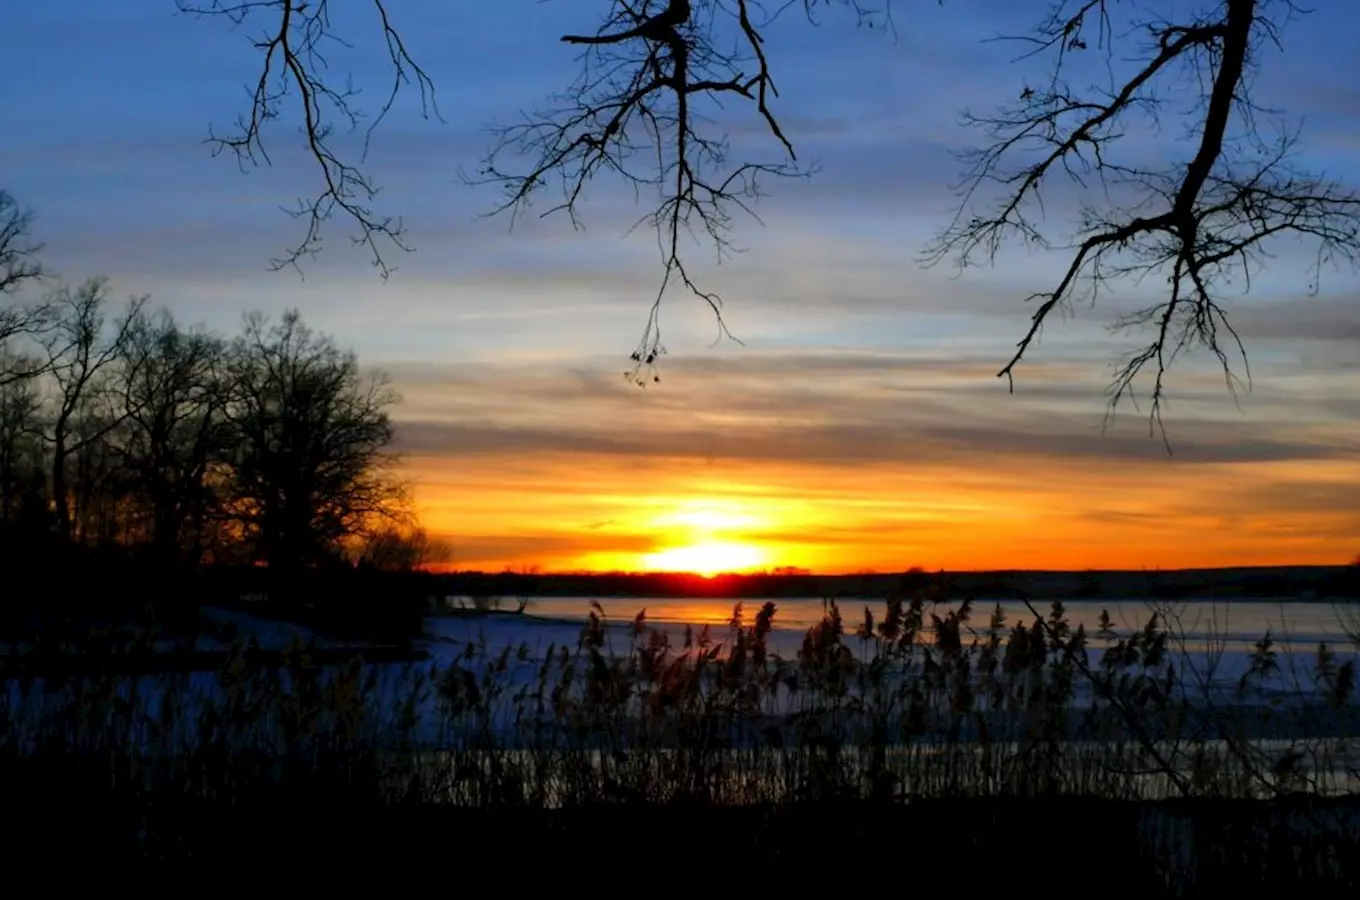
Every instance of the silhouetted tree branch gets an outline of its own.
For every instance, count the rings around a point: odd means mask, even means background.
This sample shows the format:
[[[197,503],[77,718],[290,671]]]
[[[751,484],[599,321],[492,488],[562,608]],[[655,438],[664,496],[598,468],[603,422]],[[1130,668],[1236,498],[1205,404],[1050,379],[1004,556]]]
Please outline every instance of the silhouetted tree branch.
[[[760,195],[763,177],[806,175],[770,104],[778,95],[760,33],[788,4],[770,12],[753,0],[613,0],[595,34],[563,35],[561,41],[581,47],[579,76],[550,107],[524,115],[522,121],[497,129],[495,145],[472,184],[495,184],[504,190],[504,200],[493,212],[521,216],[541,189],[554,184],[558,195],[540,216],[564,213],[579,228],[578,206],[588,185],[599,175],[614,176],[639,193],[654,193],[655,205],[634,227],[646,224],[656,229],[663,273],[628,376],[641,384],[657,379],[655,363],[664,350],[660,327],[661,301],[667,289],[677,282],[712,308],[721,336],[728,336],[719,295],[700,287],[684,265],[682,237],[711,242],[720,260],[732,251],[733,214],[739,210],[757,219],[752,204]],[[784,154],[781,161],[731,160],[729,140],[710,116],[728,100],[744,103],[763,123]],[[852,0],[845,3],[864,17],[870,11]],[[809,16],[819,2],[804,0]]]
[[[373,132],[391,110],[402,88],[414,84],[420,95],[423,114],[437,113],[433,83],[410,54],[389,16],[387,0],[370,0],[392,70],[392,86],[366,130],[357,162],[335,145],[334,130],[337,122],[356,132],[365,113],[355,104],[359,91],[347,82],[341,87],[328,72],[327,50],[349,46],[332,29],[329,0],[176,0],[181,12],[223,18],[238,26],[250,21],[263,21],[264,27],[251,41],[261,58],[260,72],[251,89],[249,111],[239,117],[233,134],[209,136],[215,154],[229,150],[243,167],[272,163],[264,143],[264,131],[268,122],[282,117],[285,103],[294,102],[301,115],[306,150],[318,167],[323,185],[314,196],[299,198],[291,214],[304,222],[303,239],[270,262],[275,269],[297,266],[300,259],[320,249],[322,225],[337,214],[350,219],[358,230],[352,241],[366,248],[384,280],[392,270],[384,254],[387,246],[407,251],[402,220],[377,212],[373,205],[379,189],[362,168]]]
[[[23,336],[32,336],[42,331],[50,322],[50,309],[45,302],[22,302],[13,298],[22,288],[45,278],[46,273],[38,258],[43,246],[32,239],[31,232],[34,216],[31,211],[20,207],[14,197],[4,190],[0,190],[0,305],[0,350],[11,339]],[[0,368],[0,386],[36,376],[42,371],[42,362],[30,356],[5,354],[6,364]]]
[[[1248,289],[1273,239],[1287,235],[1312,241],[1316,249],[1312,289],[1324,264],[1360,261],[1360,195],[1329,179],[1300,169],[1291,160],[1298,133],[1284,126],[1269,135],[1258,118],[1267,112],[1252,102],[1252,77],[1260,51],[1298,9],[1290,0],[1215,0],[1200,14],[1182,12],[1170,21],[1145,10],[1161,6],[1152,2],[1127,4],[1128,19],[1114,23],[1110,0],[1063,0],[1024,42],[1031,48],[1026,57],[1048,57],[1050,70],[1040,85],[1024,87],[1017,102],[986,116],[967,115],[965,122],[984,131],[992,143],[969,153],[960,214],[927,252],[928,263],[951,257],[960,267],[993,260],[1005,241],[1071,251],[1054,288],[1027,298],[1038,304],[1012,358],[998,373],[1009,380],[1054,310],[1081,298],[1092,302],[1115,281],[1159,276],[1166,285],[1164,298],[1119,320],[1115,329],[1150,331],[1149,339],[1119,363],[1111,390],[1111,414],[1122,399],[1134,400],[1135,381],[1150,370],[1151,422],[1160,428],[1167,370],[1184,349],[1199,344],[1219,358],[1230,392],[1240,383],[1230,363],[1230,351],[1246,362],[1246,353],[1226,314],[1225,295],[1233,284]],[[1188,153],[1154,169],[1118,156],[1121,139],[1136,129],[1158,128],[1167,109],[1189,126]],[[1042,190],[1064,177],[1081,190],[1098,191],[1099,201],[1083,203],[1071,235],[1054,240],[1039,219]],[[1075,88],[1066,78],[1073,54],[1088,51],[1127,57],[1135,40],[1128,35],[1145,35],[1128,75],[1112,76],[1108,87]],[[1172,106],[1188,93],[1190,109]],[[983,196],[984,189],[996,189],[997,198]]]
[[[37,257],[43,246],[32,240],[31,229],[34,217],[32,211],[21,208],[13,196],[4,190],[0,190],[0,295],[15,293],[28,282],[42,278],[45,271]]]
[[[795,155],[769,104],[777,95],[760,34],[789,4],[770,9],[754,0],[613,0],[595,34],[562,36],[561,41],[582,47],[580,76],[553,108],[526,115],[523,122],[502,128],[480,173],[468,181],[501,185],[506,198],[495,212],[523,213],[533,193],[555,180],[562,196],[543,215],[564,211],[578,227],[577,205],[587,184],[598,174],[613,174],[639,191],[656,191],[656,206],[641,221],[657,229],[664,274],[629,374],[642,382],[661,353],[659,313],[663,292],[677,280],[710,305],[725,336],[719,296],[703,289],[689,276],[682,259],[681,234],[713,242],[720,258],[731,250],[732,213],[739,209],[750,213],[763,176],[808,174],[795,165]],[[305,141],[324,178],[324,191],[314,199],[300,201],[295,213],[307,222],[303,241],[274,262],[275,268],[294,264],[319,247],[321,224],[337,213],[350,217],[384,276],[390,271],[379,246],[384,241],[405,250],[400,222],[378,216],[370,206],[377,189],[366,175],[331,147],[332,118],[358,126],[353,89],[341,89],[326,73],[325,45],[344,43],[331,26],[327,0],[210,0],[176,0],[182,11],[225,18],[238,25],[254,17],[269,23],[253,43],[263,59],[249,108],[232,136],[211,138],[218,151],[231,150],[243,164],[269,163],[261,136],[266,122],[279,116],[290,95],[301,111]],[[786,160],[774,162],[730,162],[728,140],[707,116],[728,98],[749,104],[779,143]],[[401,87],[413,81],[433,110],[433,84],[408,52],[382,0],[373,0],[394,77],[393,89],[368,131],[369,136],[388,111]],[[801,0],[810,19],[819,6],[845,6],[868,25],[891,21],[860,0]]]

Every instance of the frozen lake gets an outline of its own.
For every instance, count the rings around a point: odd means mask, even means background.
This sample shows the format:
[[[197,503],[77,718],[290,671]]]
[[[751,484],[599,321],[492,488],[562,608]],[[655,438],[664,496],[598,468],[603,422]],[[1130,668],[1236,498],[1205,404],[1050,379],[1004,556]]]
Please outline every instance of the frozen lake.
[[[1356,652],[1351,636],[1360,630],[1360,604],[1220,598],[1155,603],[1142,600],[1084,600],[1063,602],[1070,628],[1085,627],[1093,652],[1108,645],[1096,635],[1102,612],[1108,612],[1113,630],[1122,637],[1145,626],[1155,609],[1171,634],[1170,649],[1198,669],[1212,668],[1212,680],[1223,683],[1237,680],[1246,669],[1253,647],[1269,632],[1284,675],[1311,673],[1319,644],[1324,642],[1344,660]],[[581,598],[532,598],[525,615],[497,614],[481,617],[432,617],[426,621],[429,640],[422,644],[437,658],[464,644],[484,641],[489,653],[525,646],[530,657],[537,658],[551,645],[574,647],[594,603],[604,612],[613,651],[625,651],[631,641],[628,627],[639,612],[645,611],[647,625],[667,632],[673,647],[679,647],[687,627],[695,632],[707,626],[714,641],[727,641],[735,600],[654,598]],[[822,599],[778,600],[768,645],[771,651],[793,660],[808,629],[821,620],[826,610]],[[862,643],[852,636],[868,608],[877,623],[886,613],[882,601],[845,600],[838,602],[848,645],[855,649]],[[975,599],[968,628],[982,640],[998,600]],[[1034,614],[1021,601],[999,601],[1007,627],[1033,622]],[[762,605],[760,600],[744,600],[742,613],[749,626]],[[952,603],[926,607],[927,626],[932,612],[942,617],[958,605]],[[1050,607],[1035,602],[1034,609],[1047,617]]]
[[[364,701],[384,722],[413,699],[418,733],[437,741],[449,725],[433,687],[453,665],[482,677],[489,675],[504,653],[504,668],[494,671],[494,680],[506,690],[507,706],[494,717],[507,726],[514,716],[508,697],[537,683],[550,649],[576,654],[584,623],[596,607],[605,613],[605,653],[623,655],[647,635],[636,636],[632,627],[636,614],[645,610],[647,627],[666,633],[673,652],[682,654],[687,629],[695,636],[707,625],[713,643],[728,642],[734,602],[718,599],[604,598],[532,598],[525,614],[433,615],[426,619],[426,637],[415,644],[430,655],[427,663],[364,663]],[[1212,601],[1179,601],[1154,607],[1169,620],[1168,652],[1187,698],[1212,693],[1214,709],[1261,708],[1266,705],[1297,706],[1300,715],[1319,699],[1314,677],[1319,643],[1326,642],[1335,655],[1335,665],[1356,661],[1356,647],[1346,632],[1355,610],[1317,602],[1216,599]],[[1154,611],[1144,600],[1092,600],[1064,604],[1071,629],[1083,624],[1089,634],[1088,663],[1094,670],[1107,643],[1096,636],[1101,613],[1107,610],[1113,630],[1122,637],[1142,628]],[[137,703],[153,720],[168,689],[185,711],[223,695],[219,674],[206,670],[185,676],[142,675],[135,679]],[[825,610],[821,599],[778,600],[767,650],[793,663],[809,627],[820,621]],[[235,610],[213,609],[204,612],[219,623],[232,622],[239,638],[254,637],[262,647],[282,648],[314,637],[304,629]],[[1249,696],[1238,694],[1238,682],[1250,667],[1254,644],[1268,632],[1272,635],[1277,669]],[[71,693],[69,683],[52,692],[30,682],[24,699],[8,711],[35,724]],[[864,620],[865,601],[846,600],[840,603],[845,644],[859,660],[872,656],[872,645],[855,637],[854,631]],[[969,624],[982,644],[995,603],[978,599]],[[781,716],[791,711],[794,698],[781,689],[763,704],[761,715]],[[1035,616],[1022,603],[1002,602],[1006,625],[1030,624]],[[1072,702],[1079,707],[1093,702],[1090,680],[1078,677]],[[1289,738],[1294,728],[1278,720],[1262,737]],[[749,599],[743,603],[743,621],[750,626],[762,602]],[[1332,734],[1353,733],[1351,717],[1327,727]],[[925,608],[927,625],[933,612],[943,617],[954,606],[942,604]],[[876,622],[883,619],[885,604],[868,602]],[[203,637],[202,649],[221,648],[222,642]],[[9,683],[11,700],[19,700],[19,684]],[[1353,692],[1345,715],[1355,711]],[[972,640],[965,630],[964,647]]]

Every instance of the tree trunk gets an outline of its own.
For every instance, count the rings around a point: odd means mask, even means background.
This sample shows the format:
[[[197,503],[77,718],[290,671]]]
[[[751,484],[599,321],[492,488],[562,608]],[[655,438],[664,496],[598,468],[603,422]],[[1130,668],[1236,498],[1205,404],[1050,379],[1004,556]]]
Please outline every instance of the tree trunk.
[[[54,521],[59,535],[69,538],[71,534],[71,521],[66,473],[67,461],[67,451],[64,432],[57,430],[54,442],[52,468],[52,484]]]
[[[173,489],[158,484],[153,501],[153,531],[152,540],[154,555],[159,562],[168,563],[177,562],[179,553],[179,511]]]
[[[9,522],[13,511],[17,492],[14,475],[13,453],[10,447],[0,448],[0,522]]]

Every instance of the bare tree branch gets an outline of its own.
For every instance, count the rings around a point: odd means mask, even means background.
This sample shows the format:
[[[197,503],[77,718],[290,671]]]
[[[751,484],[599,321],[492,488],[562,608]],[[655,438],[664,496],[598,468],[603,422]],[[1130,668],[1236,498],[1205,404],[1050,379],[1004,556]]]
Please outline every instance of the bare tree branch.
[[[0,188],[0,296],[12,294],[28,283],[42,278],[46,273],[37,257],[43,248],[41,244],[32,241],[31,230],[34,217],[32,211],[21,208],[15,198]]]
[[[320,250],[323,224],[338,214],[351,220],[357,228],[353,243],[365,247],[384,280],[392,270],[384,251],[390,247],[409,252],[401,219],[378,213],[373,206],[379,189],[362,168],[374,130],[392,109],[402,89],[412,84],[419,90],[423,116],[438,115],[433,82],[408,51],[388,12],[387,0],[371,0],[393,75],[391,87],[366,130],[357,165],[335,148],[333,137],[337,120],[354,133],[366,115],[355,103],[360,91],[346,81],[342,87],[329,75],[328,49],[349,46],[332,28],[329,0],[176,0],[181,12],[227,19],[235,27],[253,18],[266,21],[265,29],[251,41],[261,58],[260,74],[250,89],[250,110],[239,117],[234,132],[225,136],[209,135],[216,155],[229,150],[243,168],[272,164],[263,139],[266,124],[282,116],[284,104],[292,101],[301,115],[305,145],[321,174],[322,186],[313,197],[300,197],[289,213],[305,223],[302,239],[271,262],[271,268],[298,267],[299,260]]]
[[[1128,29],[1113,25],[1110,0],[1063,0],[1033,34],[1019,39],[1031,46],[1025,57],[1046,54],[1053,61],[1043,87],[1025,86],[1018,102],[987,116],[966,116],[966,122],[985,131],[992,143],[968,154],[960,213],[926,253],[927,264],[951,257],[960,267],[993,260],[1003,244],[1014,238],[1031,247],[1071,251],[1056,287],[1028,298],[1038,304],[1015,352],[999,373],[1013,386],[1013,374],[1054,309],[1082,298],[1093,302],[1118,279],[1165,278],[1166,298],[1116,322],[1116,331],[1150,330],[1151,338],[1117,365],[1110,393],[1110,416],[1122,400],[1135,401],[1135,383],[1146,371],[1151,377],[1149,421],[1161,431],[1167,370],[1183,350],[1198,345],[1216,355],[1231,393],[1241,384],[1230,363],[1230,352],[1246,363],[1246,354],[1223,306],[1226,288],[1240,283],[1245,290],[1267,254],[1266,243],[1286,235],[1315,242],[1314,290],[1323,264],[1360,262],[1360,195],[1336,182],[1296,168],[1291,159],[1298,133],[1282,126],[1272,138],[1257,119],[1264,111],[1251,100],[1251,79],[1260,50],[1298,10],[1290,0],[1212,0],[1209,12],[1170,21],[1135,12]],[[1191,92],[1195,104],[1189,112],[1175,111],[1190,122],[1190,157],[1152,170],[1120,160],[1115,154],[1120,140],[1137,127],[1158,127],[1165,102],[1160,92],[1178,87]],[[1091,47],[1111,56],[1117,34],[1146,33],[1142,54],[1131,75],[1114,79],[1108,89],[1075,89],[1065,80],[1071,55]],[[1082,190],[1101,189],[1099,205],[1084,204],[1072,239],[1059,245],[1050,240],[1034,213],[1043,209],[1039,192],[1061,174]],[[983,188],[997,188],[1000,197],[981,213],[975,212]],[[1134,11],[1153,4],[1133,3]]]
[[[472,183],[495,183],[505,190],[505,200],[492,213],[509,212],[513,220],[527,209],[531,195],[555,179],[563,196],[541,215],[564,211],[578,228],[577,206],[587,184],[598,174],[616,175],[638,192],[655,191],[657,205],[632,227],[648,225],[657,231],[664,272],[628,375],[640,384],[656,379],[655,362],[665,351],[660,332],[661,301],[667,289],[677,282],[709,304],[717,318],[719,339],[731,336],[722,317],[722,298],[698,285],[684,265],[681,236],[712,243],[720,260],[735,250],[731,242],[732,217],[737,209],[752,215],[763,177],[807,175],[771,108],[776,92],[761,31],[798,0],[767,7],[758,0],[612,0],[596,33],[562,36],[561,41],[581,47],[581,75],[554,107],[524,116],[521,123],[498,129],[495,146]],[[331,26],[328,0],[175,0],[182,11],[243,24],[253,16],[269,24],[252,42],[261,57],[260,73],[251,90],[250,106],[231,135],[210,137],[216,154],[230,149],[243,167],[271,163],[262,138],[266,123],[279,117],[290,96],[302,114],[304,140],[323,177],[323,190],[290,212],[306,222],[303,240],[271,263],[275,269],[294,265],[320,248],[322,224],[338,212],[358,224],[356,243],[365,245],[385,278],[390,271],[382,250],[388,244],[407,250],[400,221],[379,215],[371,206],[378,189],[366,174],[332,148],[332,118],[356,128],[361,117],[353,102],[357,91],[331,81],[324,52],[329,42],[347,46]],[[784,159],[772,162],[729,161],[729,142],[708,116],[728,99],[750,104],[779,143]],[[374,0],[395,82],[364,142],[388,112],[400,89],[414,80],[426,109],[434,109],[434,85],[408,52],[382,0]],[[840,6],[851,10],[862,26],[892,26],[888,0],[878,9],[860,0],[800,0],[811,21],[821,6]]]
[[[46,303],[16,301],[13,296],[26,286],[46,279],[46,273],[38,257],[43,245],[32,240],[31,231],[34,216],[32,212],[20,207],[14,197],[4,190],[0,190],[0,305],[0,351],[11,338],[39,335],[50,322],[50,306]],[[15,381],[31,378],[43,372],[42,365],[29,356],[14,357],[6,354],[6,365],[0,368],[0,387]]]
[[[527,211],[536,194],[553,182],[560,195],[540,216],[562,213],[581,228],[578,206],[588,185],[599,175],[613,175],[639,193],[654,193],[656,206],[635,225],[655,228],[664,272],[627,377],[641,384],[657,380],[656,362],[665,351],[660,330],[661,303],[667,289],[677,283],[708,304],[716,317],[720,338],[732,337],[723,318],[721,297],[699,286],[685,265],[683,237],[711,243],[720,261],[735,250],[731,238],[734,212],[742,211],[759,221],[753,208],[765,177],[807,176],[812,170],[798,166],[794,148],[770,105],[778,95],[764,47],[763,29],[791,4],[785,3],[770,11],[755,0],[616,0],[594,34],[564,35],[561,41],[581,47],[579,78],[547,108],[524,115],[520,122],[497,128],[495,145],[471,183],[497,185],[505,197],[491,214],[509,213],[512,222]],[[749,106],[781,147],[783,159],[775,161],[731,161],[729,141],[708,115],[729,99]],[[854,0],[837,0],[872,23],[875,14]],[[803,0],[808,15],[826,0]]]

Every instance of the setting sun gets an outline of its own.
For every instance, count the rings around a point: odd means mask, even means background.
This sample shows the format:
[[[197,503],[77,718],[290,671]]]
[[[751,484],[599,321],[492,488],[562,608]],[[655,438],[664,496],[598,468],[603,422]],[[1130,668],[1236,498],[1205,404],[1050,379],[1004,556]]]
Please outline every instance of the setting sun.
[[[730,542],[705,542],[684,546],[670,548],[646,555],[644,562],[646,569],[658,571],[689,572],[709,577],[722,573],[743,571],[757,567],[765,562],[765,554],[757,547]]]

